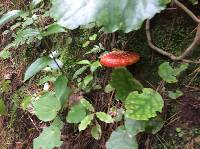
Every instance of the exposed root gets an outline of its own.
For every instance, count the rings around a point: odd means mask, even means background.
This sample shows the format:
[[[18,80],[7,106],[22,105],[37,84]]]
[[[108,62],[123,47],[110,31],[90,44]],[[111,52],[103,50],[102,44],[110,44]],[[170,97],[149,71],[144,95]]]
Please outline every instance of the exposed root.
[[[185,58],[188,54],[192,52],[194,48],[200,44],[200,19],[199,19],[186,7],[183,4],[176,0],[174,0],[174,3],[187,13],[194,21],[198,23],[197,29],[195,37],[193,41],[184,51],[181,55],[177,56],[160,48],[153,44],[150,31],[150,22],[149,18],[146,22],[146,33],[148,44],[152,49],[160,54],[165,56],[169,58],[174,61],[181,61],[187,63],[189,63],[200,64],[200,60],[196,61],[194,61],[186,59]]]

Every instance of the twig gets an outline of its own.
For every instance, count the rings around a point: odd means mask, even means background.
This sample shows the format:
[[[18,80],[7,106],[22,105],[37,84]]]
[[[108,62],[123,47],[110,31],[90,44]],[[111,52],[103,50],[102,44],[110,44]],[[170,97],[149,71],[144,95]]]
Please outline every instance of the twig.
[[[182,61],[187,63],[191,63],[200,64],[200,59],[199,61],[195,61],[184,59],[184,57],[186,57],[194,48],[198,44],[200,39],[199,40],[200,34],[200,25],[198,26],[196,35],[191,45],[179,56],[175,56],[174,54],[167,52],[160,48],[154,45],[152,41],[150,30],[150,21],[149,18],[146,22],[146,33],[148,45],[155,51],[169,58],[174,61]]]
[[[192,11],[191,11],[185,6],[180,2],[178,0],[174,0],[174,3],[179,7],[190,16],[193,20],[199,24],[200,23],[200,19],[197,18],[196,15],[194,15]]]
[[[148,45],[155,51],[169,58],[174,61],[182,61],[186,63],[191,63],[200,64],[200,60],[196,61],[188,60],[189,59],[184,59],[196,46],[200,44],[200,19],[196,18],[198,17],[194,15],[192,11],[191,11],[185,6],[180,2],[178,0],[174,0],[174,3],[178,6],[191,17],[194,21],[198,23],[196,34],[194,39],[192,43],[188,46],[181,55],[177,56],[158,47],[153,44],[150,31],[150,22],[149,18],[146,22],[146,34],[148,42]]]

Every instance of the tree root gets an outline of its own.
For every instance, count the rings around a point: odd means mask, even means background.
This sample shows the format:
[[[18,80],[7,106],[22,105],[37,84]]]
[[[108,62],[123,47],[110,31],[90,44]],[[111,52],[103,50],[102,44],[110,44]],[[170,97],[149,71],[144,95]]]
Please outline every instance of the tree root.
[[[169,58],[174,61],[182,61],[186,63],[191,63],[200,64],[200,60],[196,61],[194,61],[186,59],[184,58],[190,53],[191,53],[194,48],[200,44],[200,19],[197,18],[190,10],[177,0],[174,0],[174,3],[178,6],[190,16],[194,21],[198,23],[197,29],[195,37],[193,41],[184,51],[181,55],[177,56],[160,48],[153,44],[150,31],[150,22],[149,18],[146,22],[146,33],[148,44],[152,49],[160,54],[165,56]]]

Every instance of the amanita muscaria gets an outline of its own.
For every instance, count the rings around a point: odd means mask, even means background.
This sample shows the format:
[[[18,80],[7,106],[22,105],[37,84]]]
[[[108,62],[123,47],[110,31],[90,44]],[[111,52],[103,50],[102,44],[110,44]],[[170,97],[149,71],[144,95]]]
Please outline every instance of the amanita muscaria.
[[[139,61],[140,57],[138,53],[125,51],[118,50],[114,50],[116,51],[113,51],[103,55],[100,59],[100,60],[101,65],[108,67],[126,67],[127,65],[131,65]]]

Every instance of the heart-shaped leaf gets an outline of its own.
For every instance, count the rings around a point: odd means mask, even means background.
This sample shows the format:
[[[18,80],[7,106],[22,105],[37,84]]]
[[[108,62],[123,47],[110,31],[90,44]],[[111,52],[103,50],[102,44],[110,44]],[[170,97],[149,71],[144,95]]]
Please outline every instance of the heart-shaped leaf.
[[[35,112],[36,115],[40,120],[45,121],[49,121],[53,120],[56,116],[58,112],[61,108],[61,106],[60,102],[56,97],[55,95],[51,94],[46,94],[42,96],[39,99],[34,102],[33,101],[33,105]]]
[[[40,135],[40,136],[34,139],[33,144],[33,149],[51,149],[55,147],[60,147],[62,145],[62,141],[60,141],[61,137],[61,133],[59,128],[54,126],[49,126],[51,127],[44,128],[44,129]]]

